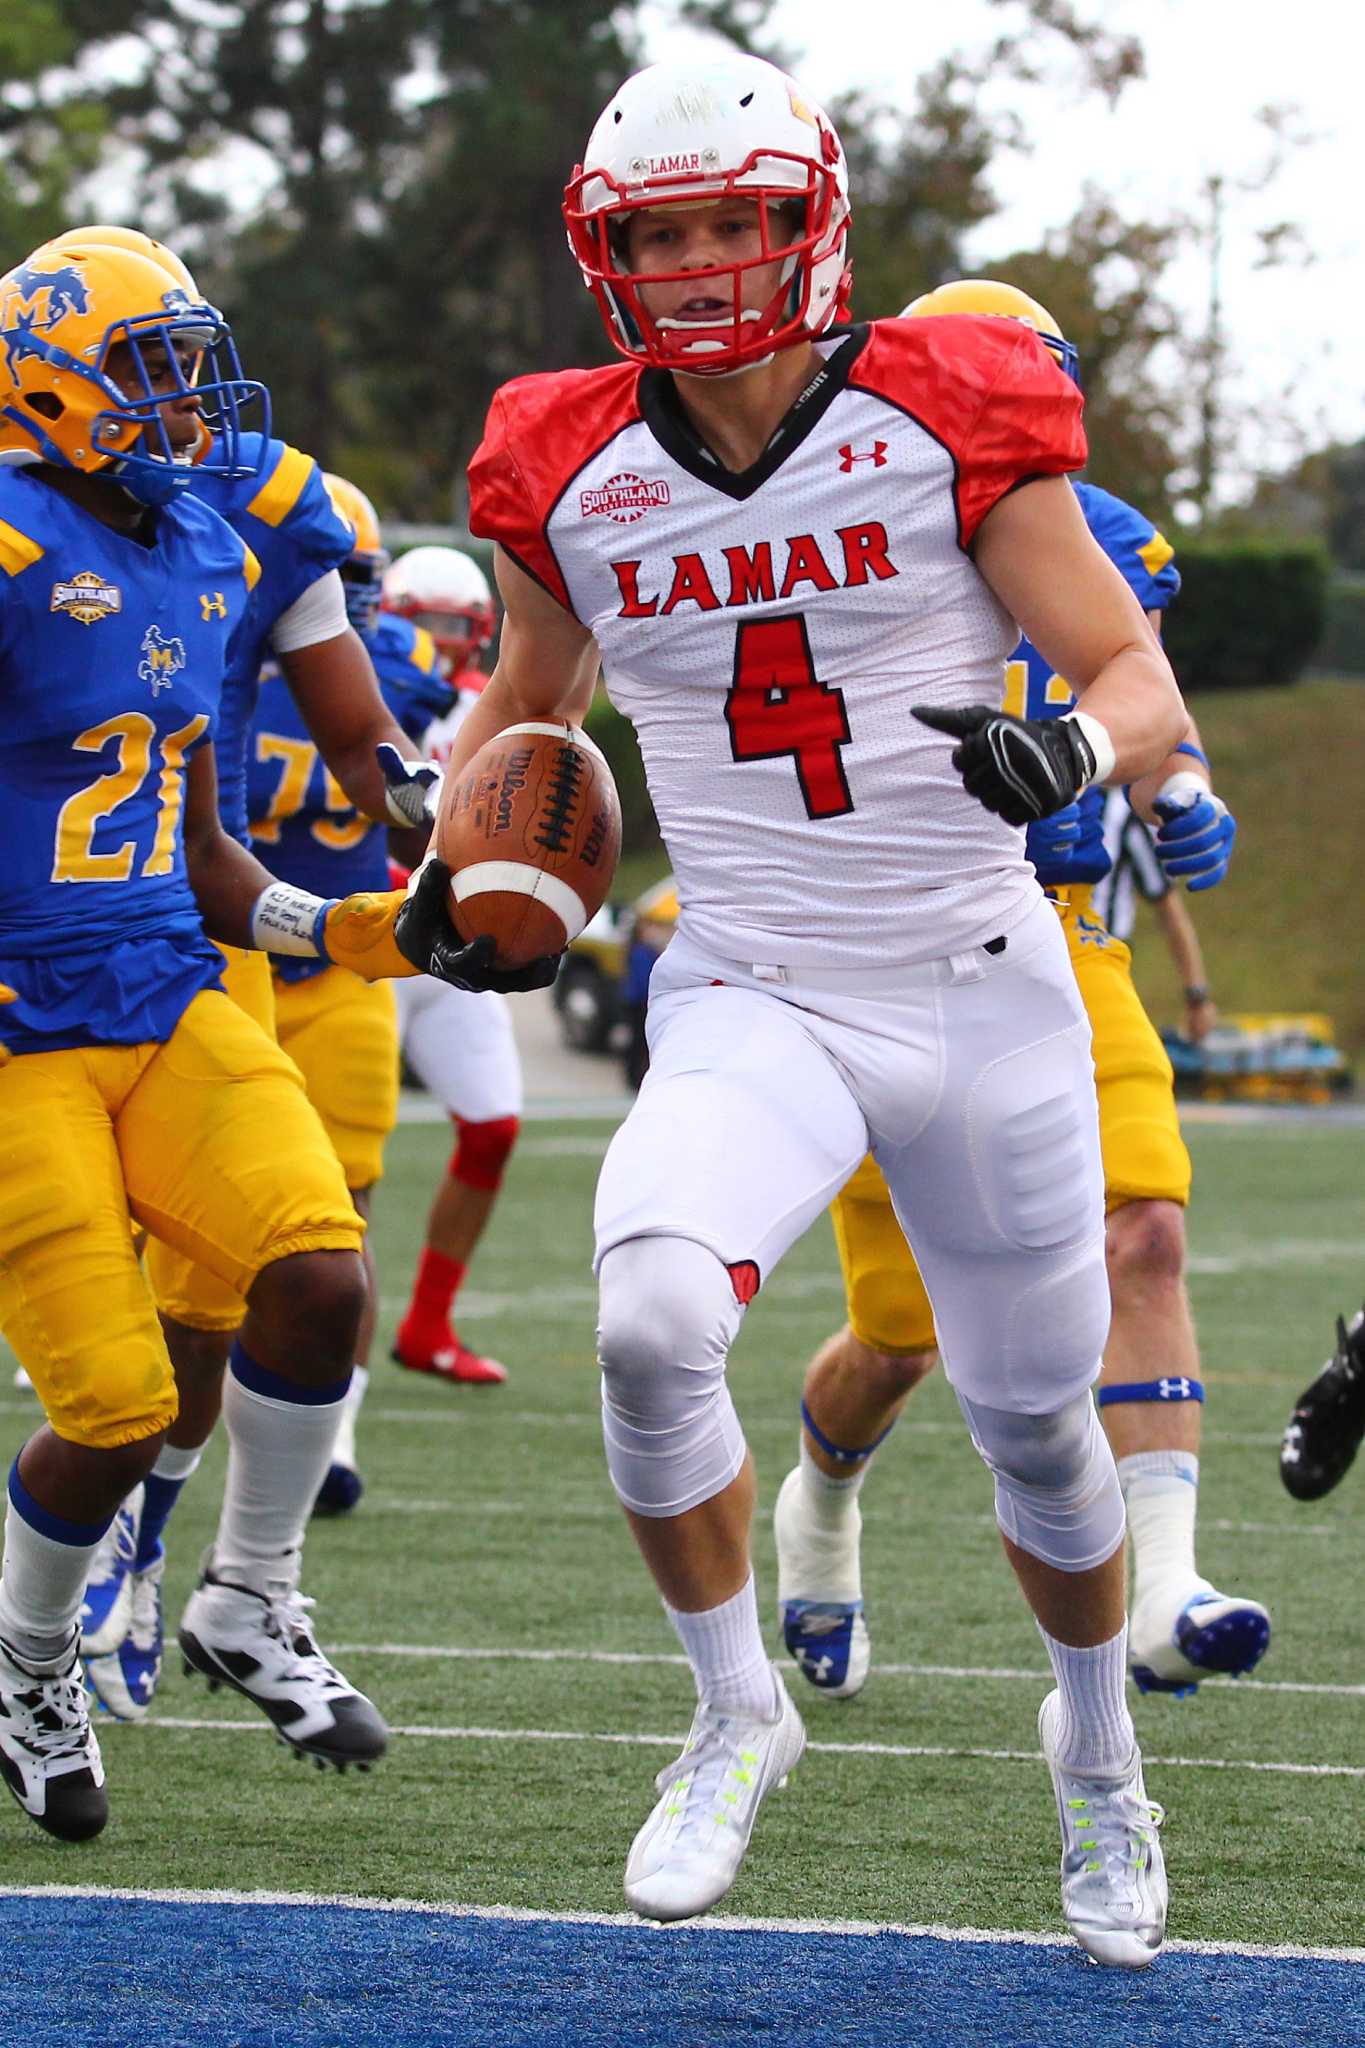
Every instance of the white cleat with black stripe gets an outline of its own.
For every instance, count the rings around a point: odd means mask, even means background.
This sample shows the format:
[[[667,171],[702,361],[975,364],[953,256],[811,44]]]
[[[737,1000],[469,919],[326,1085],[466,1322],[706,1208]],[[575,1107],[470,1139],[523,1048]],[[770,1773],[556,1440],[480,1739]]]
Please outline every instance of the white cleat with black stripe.
[[[109,1818],[100,1748],[90,1722],[89,1701],[80,1671],[78,1633],[67,1655],[55,1669],[33,1667],[21,1661],[10,1645],[0,1640],[0,1776],[20,1807],[46,1832],[64,1841],[83,1841],[98,1834]]]
[[[368,1769],[385,1754],[389,1731],[373,1704],[339,1673],[314,1642],[308,1615],[312,1602],[297,1592],[298,1555],[267,1568],[215,1567],[211,1555],[183,1616],[178,1636],[186,1673],[205,1676],[212,1691],[225,1684],[240,1693],[268,1717],[281,1740],[299,1756],[311,1756],[320,1767]]]

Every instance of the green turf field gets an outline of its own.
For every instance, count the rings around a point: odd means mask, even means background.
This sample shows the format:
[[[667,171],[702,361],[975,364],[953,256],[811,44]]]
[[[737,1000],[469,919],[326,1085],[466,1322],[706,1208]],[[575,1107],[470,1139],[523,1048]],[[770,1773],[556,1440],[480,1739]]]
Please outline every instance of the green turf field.
[[[448,1149],[443,1127],[405,1126],[396,1133],[375,1223],[386,1308],[360,1443],[369,1492],[349,1521],[314,1526],[305,1573],[323,1638],[401,1732],[377,1775],[340,1779],[292,1761],[242,1706],[167,1667],[157,1725],[104,1728],[114,1819],[95,1845],[64,1850],[9,1812],[0,1816],[0,1882],[316,1890],[565,1909],[618,1910],[624,1849],[652,1800],[650,1781],[690,1718],[690,1683],[611,1498],[599,1446],[589,1256],[590,1190],[607,1125],[530,1123],[475,1276],[464,1333],[510,1365],[505,1389],[455,1389],[398,1372],[382,1351],[407,1283],[425,1202]],[[1277,1635],[1257,1679],[1136,1705],[1152,1794],[1167,1803],[1173,1934],[1248,1942],[1365,1943],[1365,1756],[1364,1467],[1324,1504],[1297,1507],[1278,1485],[1274,1446],[1290,1402],[1327,1352],[1333,1313],[1359,1302],[1365,1278],[1361,1127],[1200,1124],[1189,1131],[1196,1162],[1193,1284],[1210,1382],[1201,1550],[1208,1575],[1269,1602]],[[1056,1929],[1056,1822],[1033,1731],[1046,1660],[998,1550],[988,1488],[944,1385],[933,1380],[881,1455],[864,1497],[874,1677],[856,1702],[804,1701],[813,1749],[786,1793],[769,1805],[728,1909],[745,1914]],[[841,1316],[831,1239],[822,1223],[763,1290],[735,1352],[735,1392],[758,1458],[765,1511],[794,1454],[797,1393],[806,1356]],[[215,1515],[223,1460],[216,1446],[173,1524],[170,1612],[174,1620]],[[31,1427],[33,1409],[5,1378],[0,1412],[9,1454]],[[757,1542],[762,1595],[775,1585],[766,1524]]]

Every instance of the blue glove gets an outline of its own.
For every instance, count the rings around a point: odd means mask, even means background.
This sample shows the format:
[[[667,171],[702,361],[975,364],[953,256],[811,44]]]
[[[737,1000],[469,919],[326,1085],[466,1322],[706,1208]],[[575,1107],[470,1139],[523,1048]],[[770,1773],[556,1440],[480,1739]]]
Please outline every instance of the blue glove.
[[[1154,805],[1155,814],[1162,822],[1155,839],[1155,850],[1165,874],[1173,880],[1184,880],[1192,893],[1216,887],[1227,874],[1237,829],[1236,820],[1217,796],[1210,792],[1179,798],[1158,798]]]
[[[407,760],[392,743],[380,743],[375,750],[385,780],[387,806],[390,819],[398,827],[426,827],[435,824],[443,773],[435,763]]]
[[[1082,838],[1082,818],[1080,802],[1075,801],[1028,826],[1027,853],[1036,866],[1046,867],[1051,877],[1052,870],[1063,868],[1077,852]]]

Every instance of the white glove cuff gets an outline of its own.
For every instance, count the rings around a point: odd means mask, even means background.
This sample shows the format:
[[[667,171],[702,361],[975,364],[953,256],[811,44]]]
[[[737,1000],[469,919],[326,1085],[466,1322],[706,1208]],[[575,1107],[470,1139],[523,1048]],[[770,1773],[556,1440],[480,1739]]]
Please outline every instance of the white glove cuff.
[[[1105,784],[1113,776],[1116,766],[1116,751],[1108,731],[1099,720],[1079,709],[1066,716],[1078,727],[1095,757],[1095,771],[1091,779],[1091,784]]]

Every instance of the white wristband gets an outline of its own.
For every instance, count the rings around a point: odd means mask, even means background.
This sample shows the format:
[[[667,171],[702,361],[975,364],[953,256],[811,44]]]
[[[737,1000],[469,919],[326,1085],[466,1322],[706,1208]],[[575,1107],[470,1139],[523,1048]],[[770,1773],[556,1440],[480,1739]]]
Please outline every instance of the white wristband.
[[[324,899],[281,881],[273,881],[259,896],[253,908],[250,925],[252,943],[256,948],[277,954],[328,958],[321,933],[327,912],[341,899]]]
[[[1099,720],[1079,709],[1066,715],[1078,727],[1095,758],[1095,770],[1091,780],[1091,784],[1104,784],[1113,776],[1116,765],[1116,751],[1108,731]]]

